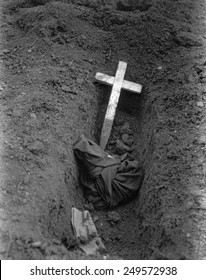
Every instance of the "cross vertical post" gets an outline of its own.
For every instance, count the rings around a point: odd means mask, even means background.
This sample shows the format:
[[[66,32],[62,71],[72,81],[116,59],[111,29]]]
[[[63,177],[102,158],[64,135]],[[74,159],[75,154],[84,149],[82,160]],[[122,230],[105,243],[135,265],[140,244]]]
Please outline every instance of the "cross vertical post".
[[[109,101],[105,117],[101,134],[100,142],[100,146],[103,150],[105,149],[110,136],[114,119],[121,91],[122,88],[129,91],[136,93],[140,93],[142,89],[142,86],[138,84],[124,80],[125,72],[126,74],[127,63],[125,62],[119,61],[118,67],[117,70],[115,77],[114,77],[100,73],[96,73],[95,79],[103,83],[108,85],[112,85],[112,90]]]

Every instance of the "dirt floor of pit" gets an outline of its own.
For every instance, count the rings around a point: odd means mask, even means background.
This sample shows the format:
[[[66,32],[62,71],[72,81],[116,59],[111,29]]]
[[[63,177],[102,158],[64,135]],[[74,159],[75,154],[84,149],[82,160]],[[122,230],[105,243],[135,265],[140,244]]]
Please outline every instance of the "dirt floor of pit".
[[[206,76],[205,36],[206,18],[206,4],[204,0],[192,1],[181,0],[115,1],[81,0],[77,1],[25,0],[12,1],[1,1],[1,40],[0,51],[1,79],[0,83],[1,117],[0,129],[1,135],[1,207],[0,211],[1,227],[1,239],[0,246],[2,259],[70,259],[87,257],[79,254],[70,223],[72,206],[82,210],[89,207],[78,181],[78,170],[74,156],[72,146],[81,133],[98,142],[110,89],[94,82],[94,75],[98,71],[114,75],[119,60],[129,63],[125,79],[143,84],[143,92],[139,95],[122,92],[113,130],[108,147],[109,152],[120,154],[127,152],[142,162],[145,173],[144,182],[138,197],[128,203],[110,211],[97,211],[90,209],[101,237],[110,255],[126,259],[201,259],[206,257],[206,232],[205,217],[206,203],[205,180],[206,165],[205,156],[206,138],[205,134]]]

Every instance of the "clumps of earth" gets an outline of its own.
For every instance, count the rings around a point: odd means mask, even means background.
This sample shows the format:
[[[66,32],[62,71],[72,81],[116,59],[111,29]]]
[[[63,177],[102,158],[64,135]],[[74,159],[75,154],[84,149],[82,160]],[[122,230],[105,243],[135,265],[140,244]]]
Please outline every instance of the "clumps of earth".
[[[90,211],[100,236],[109,254],[125,259],[167,259],[194,258],[199,259],[205,257],[205,208],[205,146],[206,142],[205,133],[206,77],[205,48],[205,2],[201,0],[143,0],[58,0],[5,0],[0,2],[3,10],[1,27],[0,60],[2,67],[0,86],[0,99],[2,158],[0,173],[3,177],[1,193],[3,202],[1,206],[1,257],[9,259],[61,259],[90,258],[79,252],[71,225],[71,207]],[[126,156],[139,160],[144,168],[145,177],[140,192],[129,202],[108,211],[98,211],[85,199],[82,187],[79,181],[79,167],[73,152],[73,144],[82,134],[99,144],[102,125],[112,87],[98,84],[94,81],[95,73],[100,72],[114,76],[120,60],[128,63],[125,79],[143,85],[143,90],[139,96],[122,91],[111,134],[106,150],[113,155],[122,158]]]
[[[118,1],[117,2],[116,4],[117,10],[129,12],[127,11],[133,11],[137,10],[142,11],[140,12],[146,11],[153,5],[151,4],[155,2],[151,0],[139,0],[137,1],[133,0],[121,1],[122,0]]]
[[[109,213],[108,211],[107,218],[107,219],[112,226],[114,226],[116,224],[121,222],[121,217],[119,213],[115,211],[110,211]]]
[[[122,155],[126,153],[131,153],[135,150],[134,141],[133,133],[131,129],[130,130],[130,125],[128,122],[124,122],[122,126],[117,126],[116,128],[117,134],[116,132],[112,142],[109,143],[114,144],[114,148],[115,152],[119,155]],[[119,136],[118,134],[119,131]]]

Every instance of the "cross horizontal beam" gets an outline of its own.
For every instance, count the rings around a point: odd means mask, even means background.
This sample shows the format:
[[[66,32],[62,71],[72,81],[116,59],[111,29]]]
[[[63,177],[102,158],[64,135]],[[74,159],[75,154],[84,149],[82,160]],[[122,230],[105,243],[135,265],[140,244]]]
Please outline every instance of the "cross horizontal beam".
[[[141,93],[142,89],[142,85],[132,82],[125,80],[124,80],[122,85],[122,89],[125,90],[129,91],[133,93]],[[115,77],[104,74],[97,72],[95,76],[95,79],[106,85],[111,85],[111,87],[114,83]]]

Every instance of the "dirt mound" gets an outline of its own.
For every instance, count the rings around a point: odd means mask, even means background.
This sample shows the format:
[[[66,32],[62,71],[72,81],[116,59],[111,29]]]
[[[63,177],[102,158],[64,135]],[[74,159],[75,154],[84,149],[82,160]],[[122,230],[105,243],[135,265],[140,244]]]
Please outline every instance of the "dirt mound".
[[[40,36],[49,37],[55,37],[59,33],[63,33],[67,31],[68,26],[71,30],[75,26],[75,22],[72,21],[72,17],[74,17],[74,15],[68,7],[67,5],[57,3],[55,4],[47,4],[41,7],[33,7],[21,10],[19,14],[19,18],[17,21],[18,26],[23,30],[30,33],[35,32]],[[58,4],[58,9],[57,7]]]

